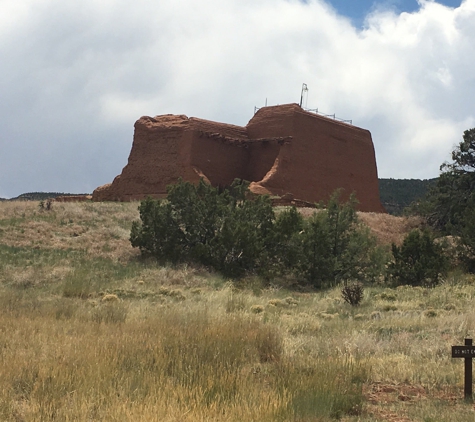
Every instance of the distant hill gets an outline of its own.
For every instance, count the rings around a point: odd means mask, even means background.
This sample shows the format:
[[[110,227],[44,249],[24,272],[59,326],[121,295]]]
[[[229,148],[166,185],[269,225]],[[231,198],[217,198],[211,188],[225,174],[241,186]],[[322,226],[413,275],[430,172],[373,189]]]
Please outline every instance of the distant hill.
[[[10,201],[17,200],[22,200],[29,201],[27,200],[38,201],[45,200],[49,198],[55,198],[59,196],[69,196],[84,195],[88,195],[86,194],[75,194],[69,193],[49,192],[32,192],[28,193],[25,193],[18,196],[14,198],[11,198]],[[0,200],[4,200],[6,199],[2,199]]]
[[[379,179],[379,189],[381,202],[389,214],[396,215],[400,215],[405,208],[415,201],[423,197],[428,191],[431,186],[435,185],[438,179],[437,178],[420,180],[421,179],[393,179]]]

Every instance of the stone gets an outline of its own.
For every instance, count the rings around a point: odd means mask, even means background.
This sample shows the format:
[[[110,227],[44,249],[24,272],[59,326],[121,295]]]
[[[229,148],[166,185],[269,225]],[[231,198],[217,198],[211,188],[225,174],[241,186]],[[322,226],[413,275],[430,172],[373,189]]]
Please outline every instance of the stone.
[[[305,111],[297,103],[260,108],[245,127],[219,123],[182,115],[164,115],[153,117],[141,117],[135,124],[134,140],[127,164],[112,183],[97,188],[93,194],[93,201],[121,201],[140,200],[147,197],[162,198],[166,196],[166,187],[181,179],[197,184],[201,177],[214,186],[229,186],[236,177],[251,182],[250,190],[256,194],[266,194],[291,202],[313,203],[328,200],[336,189],[342,188],[342,199],[346,200],[353,191],[357,195],[359,211],[386,212],[380,202],[375,154],[370,132],[352,125]]]

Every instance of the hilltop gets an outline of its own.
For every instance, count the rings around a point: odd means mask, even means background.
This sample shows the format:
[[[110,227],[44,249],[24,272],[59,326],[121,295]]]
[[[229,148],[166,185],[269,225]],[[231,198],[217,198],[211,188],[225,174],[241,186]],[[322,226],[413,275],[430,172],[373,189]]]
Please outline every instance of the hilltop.
[[[48,199],[52,198],[53,199],[60,196],[78,196],[89,195],[87,194],[64,193],[60,192],[31,192],[27,193],[24,193],[13,198],[8,199],[4,198],[0,198],[0,201],[13,201],[17,200],[30,201],[39,201]]]

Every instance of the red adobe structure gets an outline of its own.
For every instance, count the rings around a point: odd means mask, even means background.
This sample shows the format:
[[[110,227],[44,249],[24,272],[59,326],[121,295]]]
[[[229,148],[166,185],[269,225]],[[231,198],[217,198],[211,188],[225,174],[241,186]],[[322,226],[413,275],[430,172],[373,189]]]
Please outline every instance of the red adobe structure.
[[[167,185],[176,183],[179,178],[195,183],[202,177],[214,186],[229,186],[235,178],[251,181],[250,190],[255,193],[294,199],[313,203],[327,200],[336,189],[343,188],[343,199],[347,199],[353,191],[359,202],[359,210],[369,212],[386,212],[380,203],[375,153],[370,131],[306,111],[296,104],[260,108],[245,127],[231,125],[178,115],[164,115],[153,117],[141,117],[135,124],[134,140],[128,161],[122,172],[112,183],[97,188],[93,194],[93,201],[121,201],[140,200],[149,196],[157,198],[165,197]]]

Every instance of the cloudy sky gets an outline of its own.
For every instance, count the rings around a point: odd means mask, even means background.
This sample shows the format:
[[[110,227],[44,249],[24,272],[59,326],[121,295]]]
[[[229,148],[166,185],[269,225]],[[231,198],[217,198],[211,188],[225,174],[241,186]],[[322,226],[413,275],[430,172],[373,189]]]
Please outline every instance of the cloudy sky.
[[[302,83],[308,84],[307,106],[343,118],[371,131],[376,151],[379,176],[387,178],[430,178],[438,176],[440,164],[449,159],[451,150],[462,138],[463,131],[475,126],[475,0],[388,0],[133,0],[0,0],[0,197],[11,197],[30,191],[90,192],[98,186],[112,181],[126,164],[132,143],[134,121],[143,115],[180,114],[240,125],[246,125],[256,106],[299,102]]]

